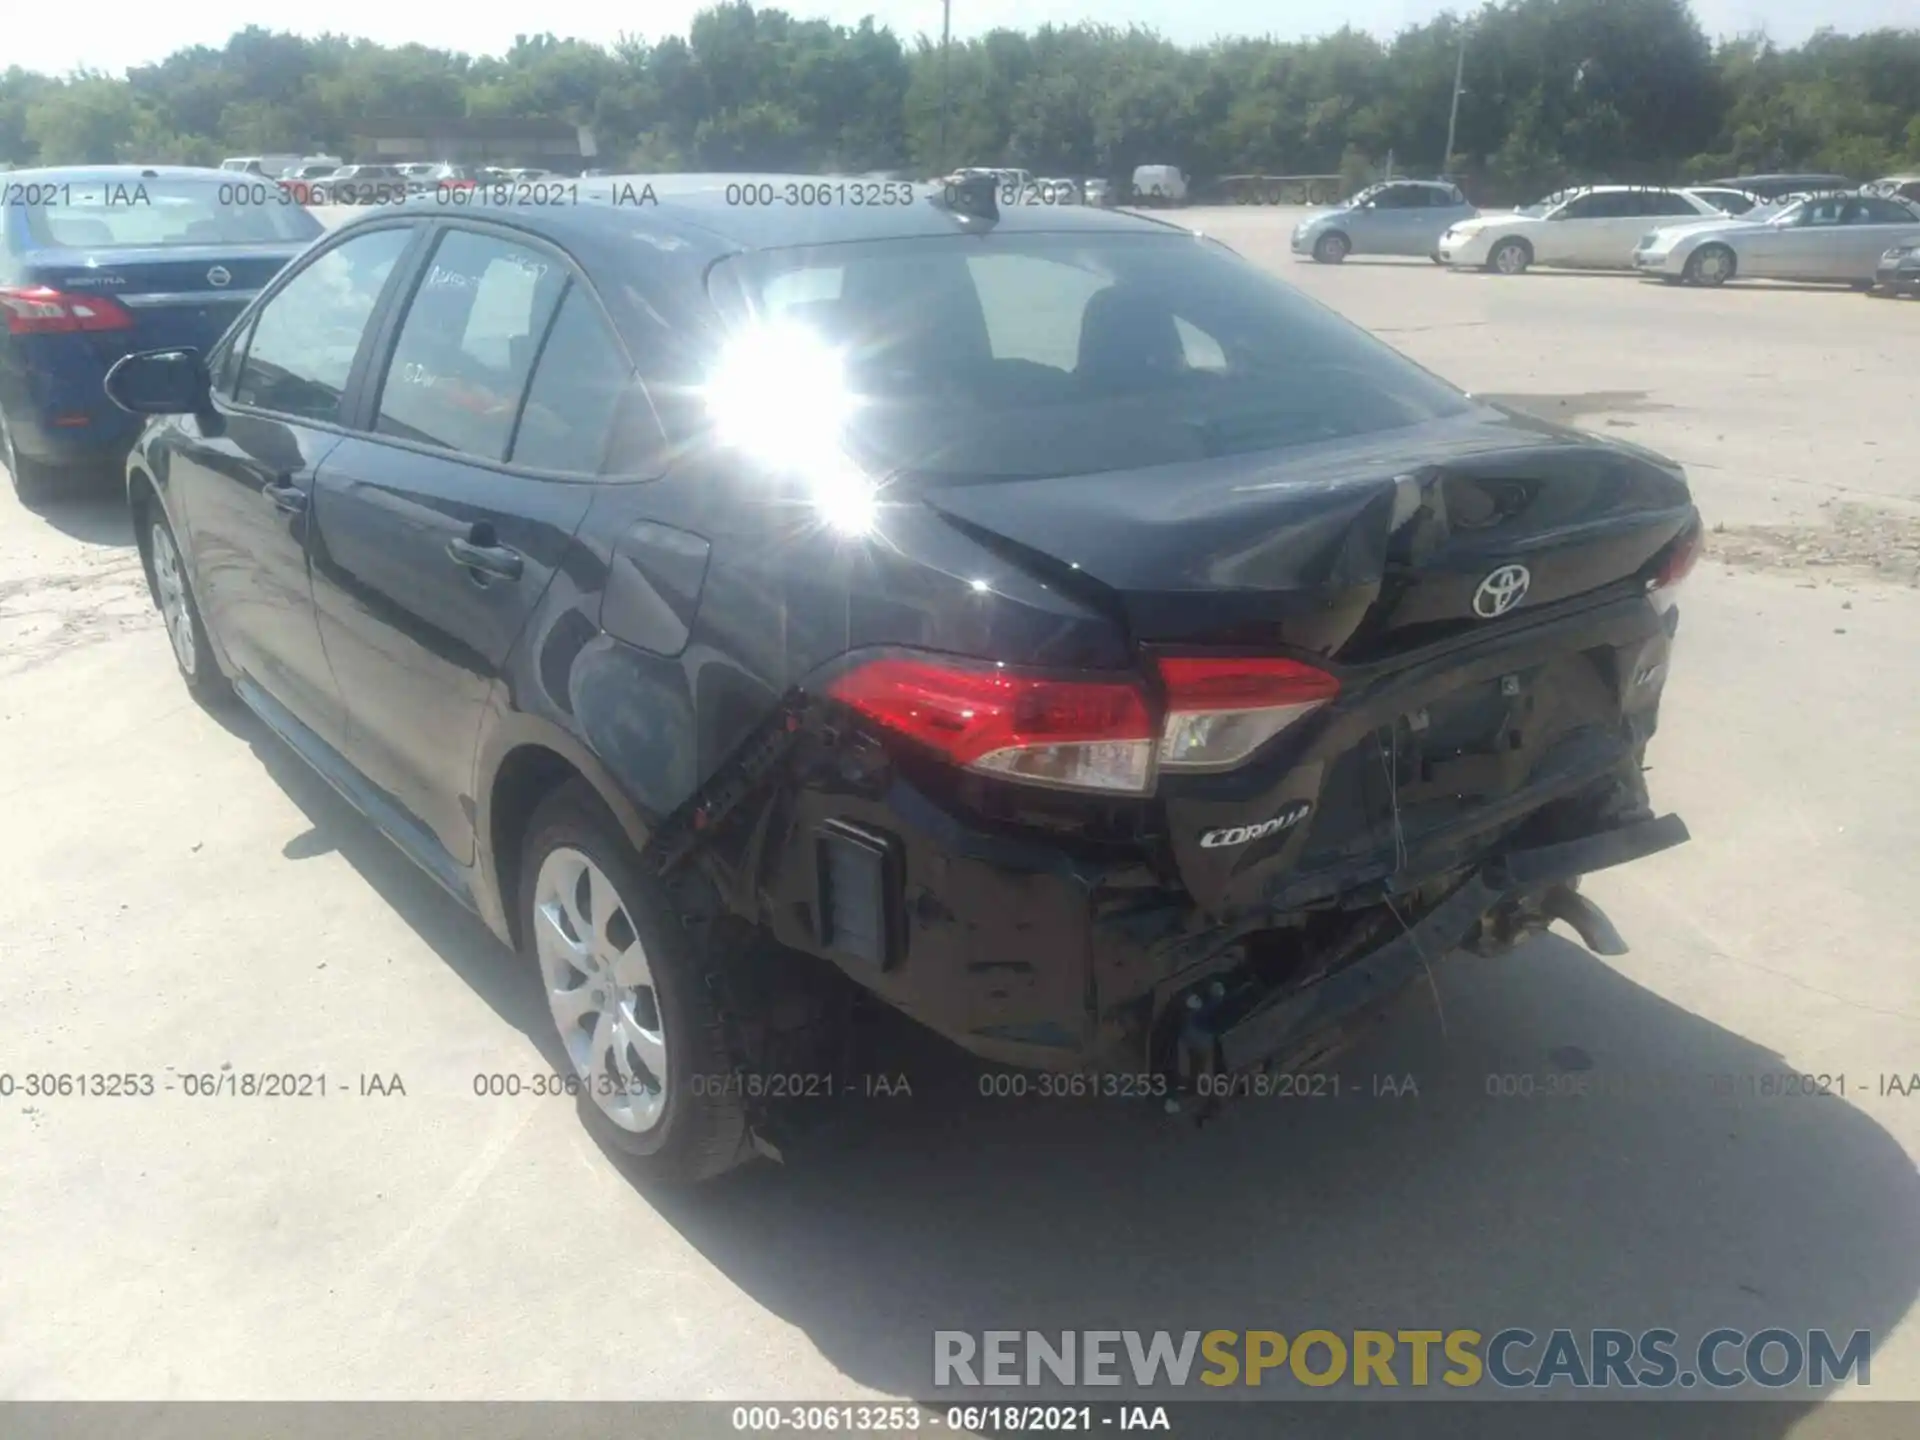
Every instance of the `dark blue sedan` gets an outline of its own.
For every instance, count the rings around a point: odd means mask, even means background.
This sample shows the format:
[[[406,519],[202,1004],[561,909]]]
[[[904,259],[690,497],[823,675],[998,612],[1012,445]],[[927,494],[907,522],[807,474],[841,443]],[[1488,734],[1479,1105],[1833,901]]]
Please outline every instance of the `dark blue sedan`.
[[[101,385],[107,369],[125,353],[158,347],[210,347],[270,278],[325,228],[271,180],[193,168],[104,166],[21,170],[0,176],[0,457],[23,499],[55,493],[66,476],[87,468],[117,467],[139,431],[139,420],[109,403]]]

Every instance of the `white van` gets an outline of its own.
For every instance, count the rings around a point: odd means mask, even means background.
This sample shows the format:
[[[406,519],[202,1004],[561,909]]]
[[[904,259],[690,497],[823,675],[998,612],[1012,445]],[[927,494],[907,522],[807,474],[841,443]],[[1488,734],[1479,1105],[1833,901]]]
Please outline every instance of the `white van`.
[[[1134,203],[1142,205],[1174,205],[1186,203],[1188,182],[1178,167],[1165,165],[1142,165],[1134,170],[1132,186]]]
[[[284,172],[300,165],[305,157],[298,154],[271,154],[261,156],[231,157],[223,160],[220,166],[222,170],[255,175],[277,180]]]

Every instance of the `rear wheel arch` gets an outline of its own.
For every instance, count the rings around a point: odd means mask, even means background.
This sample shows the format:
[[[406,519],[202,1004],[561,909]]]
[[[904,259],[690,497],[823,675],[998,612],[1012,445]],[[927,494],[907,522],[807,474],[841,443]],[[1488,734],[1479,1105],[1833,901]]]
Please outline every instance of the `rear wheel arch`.
[[[499,903],[501,927],[509,941],[519,945],[517,900],[521,886],[520,866],[529,824],[545,798],[575,780],[593,791],[620,827],[636,855],[643,850],[651,831],[604,770],[569,741],[557,736],[525,736],[508,742],[490,768],[478,834],[488,850],[480,861]]]

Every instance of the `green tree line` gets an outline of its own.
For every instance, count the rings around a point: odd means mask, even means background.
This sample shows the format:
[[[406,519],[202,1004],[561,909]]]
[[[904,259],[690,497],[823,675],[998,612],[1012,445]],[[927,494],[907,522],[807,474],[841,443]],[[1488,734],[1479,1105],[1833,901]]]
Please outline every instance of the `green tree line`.
[[[605,164],[636,170],[804,169],[933,173],[958,164],[1016,164],[1044,174],[1127,176],[1137,163],[1175,163],[1192,175],[1334,173],[1360,181],[1392,162],[1401,173],[1462,173],[1480,201],[1530,195],[1568,180],[1667,180],[1742,170],[1812,168],[1868,177],[1920,162],[1920,28],[1848,36],[1822,31],[1795,48],[1752,37],[1711,44],[1683,0],[1503,0],[1464,18],[1449,13],[1384,41],[1351,29],[1300,42],[1249,37],[1181,47],[1150,31],[1091,25],[995,31],[942,50],[923,36],[909,43],[869,20],[850,28],[733,0],[699,13],[686,36],[602,46],[544,35],[522,37],[501,57],[246,28],[220,48],[192,47],[119,78],[89,71],[56,78],[13,68],[0,75],[0,159],[19,164],[124,161],[211,163],[228,154],[326,151],[349,156],[363,118],[538,117],[592,126]],[[1454,156],[1442,157],[1456,63],[1466,53]]]

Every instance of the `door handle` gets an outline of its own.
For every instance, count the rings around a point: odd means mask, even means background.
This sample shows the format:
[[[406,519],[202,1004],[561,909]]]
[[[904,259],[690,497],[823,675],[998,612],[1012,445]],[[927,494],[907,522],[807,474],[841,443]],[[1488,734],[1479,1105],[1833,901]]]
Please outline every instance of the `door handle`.
[[[276,481],[269,481],[262,486],[262,494],[280,511],[290,514],[303,514],[308,506],[308,493],[297,485]]]
[[[519,553],[506,546],[480,544],[463,537],[455,537],[448,542],[447,553],[455,562],[470,570],[509,580],[517,580],[523,572],[523,559]]]

